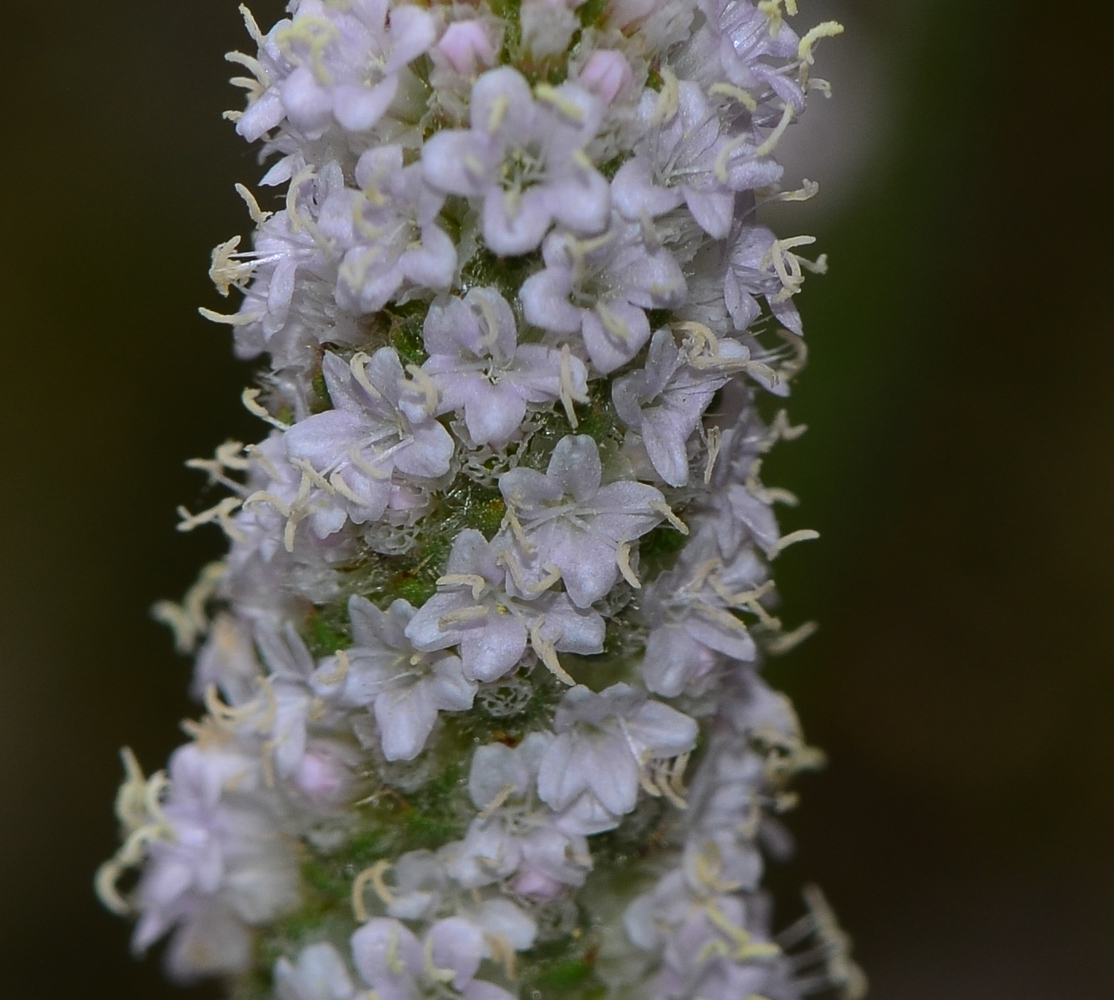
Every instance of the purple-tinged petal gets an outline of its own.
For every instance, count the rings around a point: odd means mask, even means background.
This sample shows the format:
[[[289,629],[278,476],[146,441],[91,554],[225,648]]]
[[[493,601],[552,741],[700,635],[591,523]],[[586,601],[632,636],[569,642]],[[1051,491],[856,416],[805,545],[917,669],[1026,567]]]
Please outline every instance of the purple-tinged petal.
[[[611,193],[607,180],[600,174],[592,170],[579,172],[563,179],[546,185],[546,198],[555,219],[569,228],[588,235],[598,234],[606,228],[611,210]]]
[[[519,294],[526,320],[536,326],[559,333],[570,334],[579,332],[582,324],[582,311],[569,302],[569,296],[572,290],[571,277],[568,268],[550,267],[528,278],[521,287]]]
[[[344,84],[333,88],[333,112],[338,122],[349,131],[359,132],[368,130],[380,120],[394,98],[398,85],[398,77],[389,76],[373,87],[368,87],[357,84]]]
[[[654,184],[652,165],[647,157],[636,156],[621,167],[612,180],[612,200],[617,210],[626,218],[632,221],[639,221],[644,214],[653,218],[677,208],[685,198],[679,189],[666,188]]]
[[[602,469],[597,443],[588,435],[567,435],[554,447],[546,476],[561,486],[565,494],[572,496],[575,501],[582,502],[589,500],[597,494],[602,476]]]
[[[520,661],[527,645],[527,630],[522,621],[513,615],[489,615],[482,627],[464,630],[460,642],[461,655],[464,665],[464,674],[468,679],[483,682],[491,682],[509,673]]]
[[[441,290],[449,288],[455,275],[457,262],[455,246],[449,236],[437,226],[429,225],[421,229],[421,245],[402,254],[401,265],[403,275],[413,286]]]
[[[551,522],[537,532],[540,547],[547,553],[548,561],[559,569],[570,600],[579,608],[587,608],[610,592],[618,575],[615,547],[598,537],[579,530],[574,527]]]
[[[465,420],[469,433],[476,444],[492,444],[497,447],[503,446],[521,426],[526,410],[526,402],[513,384],[491,384],[483,380],[476,380],[469,383],[473,390],[465,401]]]
[[[427,182],[435,188],[447,193],[469,196],[481,195],[486,187],[486,178],[495,158],[488,140],[483,136],[464,130],[445,130],[434,135],[426,142],[422,150],[422,172]]]
[[[647,409],[643,414],[641,432],[646,451],[655,469],[665,482],[672,486],[679,487],[686,485],[689,477],[689,466],[687,448],[687,441],[694,428],[686,422],[680,421],[672,411],[663,406]]]
[[[684,199],[698,225],[714,239],[724,239],[728,236],[733,221],[735,196],[734,191],[719,192],[715,191],[702,192],[689,188],[684,188]]]
[[[436,21],[429,12],[411,4],[404,4],[392,7],[388,14],[389,19],[390,35],[393,46],[391,53],[384,67],[385,72],[394,74],[431,47],[436,39],[438,27]]]
[[[602,374],[608,374],[632,359],[651,336],[649,322],[642,309],[627,304],[613,302],[601,303],[595,309],[582,311],[582,329],[585,345],[594,367]]]
[[[413,443],[399,451],[395,457],[395,465],[400,471],[413,476],[424,478],[436,478],[448,472],[454,448],[452,437],[444,427],[435,421],[431,420],[413,429]]]
[[[372,918],[351,936],[351,952],[354,964],[365,982],[372,987],[383,1000],[410,1000],[413,991],[415,974],[423,969],[422,946],[413,933],[397,920],[386,918]]]
[[[455,989],[460,990],[473,979],[487,950],[482,930],[471,922],[459,917],[450,917],[436,922],[427,933],[432,963],[437,969],[453,973],[452,984]]]
[[[553,207],[550,192],[536,188],[532,188],[516,194],[493,192],[485,198],[482,215],[482,223],[484,239],[492,251],[501,256],[523,254],[535,249],[539,246],[553,219]]]
[[[388,761],[412,760],[422,751],[436,721],[438,713],[430,698],[427,685],[420,683],[391,688],[381,693],[375,700],[374,713],[381,736],[383,753]]]
[[[538,471],[522,467],[518,467],[509,471],[499,478],[499,486],[506,502],[515,506],[534,505],[556,502],[562,497],[561,486]]]

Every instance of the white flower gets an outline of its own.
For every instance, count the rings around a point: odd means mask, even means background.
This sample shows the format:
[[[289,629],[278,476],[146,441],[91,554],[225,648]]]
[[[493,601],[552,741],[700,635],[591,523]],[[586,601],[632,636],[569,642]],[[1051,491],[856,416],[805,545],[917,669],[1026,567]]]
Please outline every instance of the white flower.
[[[357,132],[368,130],[381,118],[398,91],[398,72],[432,45],[436,36],[436,22],[428,12],[415,5],[392,5],[386,0],[350,0],[341,6],[324,0],[301,0],[292,20],[278,23],[267,40],[268,54],[272,53],[275,80],[238,122],[238,131],[251,140],[286,119],[307,137],[319,138],[334,118],[345,129]]]
[[[554,718],[556,737],[547,749],[539,765],[538,792],[542,799],[556,810],[564,809],[582,795],[591,795],[609,812],[618,817],[633,810],[644,769],[651,761],[673,758],[693,750],[698,726],[691,718],[659,702],[648,700],[644,691],[626,684],[616,684],[597,694],[580,685],[567,692]]]
[[[349,611],[355,645],[345,652],[347,667],[341,699],[349,705],[371,708],[374,712],[384,755],[389,760],[411,760],[420,753],[441,711],[462,711],[471,707],[477,684],[465,678],[460,658],[442,653],[427,653],[416,650],[406,636],[406,628],[414,614],[414,608],[404,600],[396,600],[385,613],[364,598],[356,596],[349,601]],[[328,673],[332,676],[336,667],[330,666]]]
[[[392,477],[395,471],[419,479],[433,479],[448,471],[454,445],[448,433],[432,416],[436,406],[423,385],[407,379],[397,353],[390,348],[381,348],[372,356],[358,355],[347,365],[337,355],[327,354],[322,363],[323,376],[335,408],[311,416],[293,426],[284,436],[290,459],[311,474],[306,500],[317,505],[312,515],[319,536],[339,529],[346,517],[359,524],[380,519],[390,503],[405,501]]]
[[[628,544],[658,524],[667,510],[661,492],[639,482],[623,481],[601,485],[602,469],[597,443],[586,435],[567,436],[556,445],[546,474],[520,467],[504,474],[498,483],[507,505],[511,528],[504,528],[495,544],[508,550],[508,590],[529,599],[535,597],[560,577],[572,602],[579,608],[586,608],[609,592],[623,567],[625,575],[631,574]]]
[[[441,394],[439,413],[463,411],[469,434],[476,444],[502,448],[519,433],[529,404],[539,404],[563,399],[583,399],[587,389],[585,364],[576,356],[541,344],[518,344],[517,324],[508,302],[493,288],[473,288],[461,299],[454,297],[432,303],[424,327],[424,341],[431,358],[423,365]]]
[[[683,273],[670,252],[661,245],[647,240],[644,226],[614,218],[610,227],[602,236],[583,240],[561,230],[550,235],[543,246],[544,270],[528,278],[520,292],[524,314],[529,322],[560,334],[581,334],[589,358],[597,371],[606,375],[632,359],[651,336],[646,310],[669,308],[682,304],[686,289]]]
[[[434,135],[423,149],[422,161],[427,181],[440,191],[482,199],[483,237],[490,248],[499,255],[522,254],[537,247],[554,220],[580,233],[597,233],[606,226],[609,209],[608,184],[583,151],[594,136],[602,114],[600,102],[589,93],[571,84],[536,89],[534,94],[521,74],[507,66],[484,73],[472,89],[471,130],[447,130]]]
[[[573,606],[564,594],[546,593],[528,602],[511,598],[504,589],[505,573],[499,562],[502,546],[486,542],[478,531],[466,530],[457,537],[437,594],[424,604],[407,627],[407,635],[420,650],[432,650],[459,646],[466,676],[479,681],[492,682],[512,671],[520,662],[529,644],[553,667],[556,651],[589,654],[601,652],[606,628],[598,613]]]
[[[343,960],[334,947],[326,942],[308,946],[298,957],[296,966],[284,958],[279,958],[274,971],[275,986],[278,1000],[351,1000],[356,991]]]

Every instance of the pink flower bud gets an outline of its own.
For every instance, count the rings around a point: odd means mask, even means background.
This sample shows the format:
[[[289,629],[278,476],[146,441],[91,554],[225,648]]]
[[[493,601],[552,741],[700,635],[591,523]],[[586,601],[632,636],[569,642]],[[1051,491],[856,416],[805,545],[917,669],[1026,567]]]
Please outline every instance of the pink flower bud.
[[[567,886],[560,882],[540,872],[530,869],[525,869],[520,872],[513,881],[513,890],[523,896],[543,901],[552,901],[567,892]]]
[[[601,49],[593,52],[584,65],[577,79],[580,85],[602,99],[606,103],[611,103],[619,92],[631,82],[632,71],[625,57],[618,51]]]
[[[450,24],[438,43],[437,48],[445,57],[452,68],[459,73],[466,75],[474,75],[481,66],[489,66],[494,62],[495,56],[494,48],[485,28],[479,20],[454,22]]]
[[[334,807],[340,804],[349,790],[351,782],[351,771],[330,747],[322,746],[309,748],[294,776],[294,782],[297,787],[311,802],[320,807]]]

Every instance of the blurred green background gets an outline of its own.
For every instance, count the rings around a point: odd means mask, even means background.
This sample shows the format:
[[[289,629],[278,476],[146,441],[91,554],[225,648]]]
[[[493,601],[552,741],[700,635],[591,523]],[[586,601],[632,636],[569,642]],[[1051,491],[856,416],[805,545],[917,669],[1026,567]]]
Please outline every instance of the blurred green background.
[[[1102,0],[1063,5],[1027,0],[803,0],[803,19],[844,18],[849,33],[829,48],[834,101],[813,110],[803,168],[828,190],[776,224],[815,232],[832,265],[800,298],[813,355],[790,409],[811,431],[779,454],[768,477],[804,498],[785,525],[818,527],[823,540],[791,549],[777,564],[789,620],[820,619],[822,631],[770,672],[796,698],[808,735],[831,756],[828,771],[803,781],[803,806],[790,817],[799,857],[773,874],[789,917],[800,882],[821,882],[853,936],[877,1000],[1100,1000],[1114,996],[1114,819],[1112,442],[1114,438],[1114,334],[1104,287],[1114,215],[1106,143],[1114,85],[1104,54],[1114,33],[1114,5]],[[227,333],[197,317],[197,304],[219,305],[205,275],[210,247],[249,226],[231,184],[258,177],[254,157],[218,114],[238,101],[219,56],[244,43],[234,0],[124,0],[99,4],[63,2],[4,8],[4,197],[0,514],[0,993],[19,998],[188,996],[163,983],[157,961],[128,958],[126,925],[100,910],[90,893],[93,869],[116,845],[111,803],[120,773],[115,749],[126,742],[154,769],[180,739],[188,667],[147,612],[155,598],[179,596],[221,544],[217,534],[177,535],[175,505],[203,502],[200,477],[181,465],[229,437],[260,435],[237,401],[249,373],[231,362]],[[279,2],[255,4],[261,23],[274,21]]]

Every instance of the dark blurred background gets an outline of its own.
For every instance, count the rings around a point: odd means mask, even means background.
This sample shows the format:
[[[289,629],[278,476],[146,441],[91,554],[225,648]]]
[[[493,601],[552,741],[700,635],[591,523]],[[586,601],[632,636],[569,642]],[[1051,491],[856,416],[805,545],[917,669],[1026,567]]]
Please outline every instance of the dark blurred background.
[[[809,644],[770,667],[773,680],[794,694],[809,737],[831,755],[828,771],[803,781],[803,806],[791,816],[799,857],[773,877],[779,888],[821,882],[854,938],[877,1000],[1100,1000],[1114,996],[1114,785],[1113,556],[1114,331],[1103,291],[1114,212],[1103,135],[1110,129],[1114,79],[1104,54],[1114,33],[1114,4],[1100,0],[1061,5],[1025,0],[802,0],[803,21],[839,15],[849,29],[820,59],[837,90],[793,139],[791,169],[822,181],[821,199],[778,216],[778,228],[813,231],[832,261],[829,276],[811,279],[801,299],[813,360],[790,405],[811,431],[772,460],[769,477],[804,498],[785,525],[818,527],[823,540],[791,549],[777,564],[789,619],[823,623]],[[227,438],[260,435],[237,401],[249,374],[231,361],[227,332],[198,318],[196,305],[220,306],[205,276],[211,246],[250,227],[231,184],[258,178],[254,157],[218,113],[239,103],[220,54],[245,44],[234,0],[8,4],[0,76],[4,111],[2,293],[3,468],[0,492],[0,975],[5,996],[188,997],[163,982],[156,959],[130,960],[126,925],[99,909],[91,893],[92,871],[116,846],[111,804],[120,775],[116,747],[127,742],[153,770],[180,739],[188,667],[147,612],[155,598],[179,596],[221,544],[218,534],[177,535],[175,505],[204,503],[200,477],[181,466]],[[260,23],[273,23],[280,3],[256,3]]]

